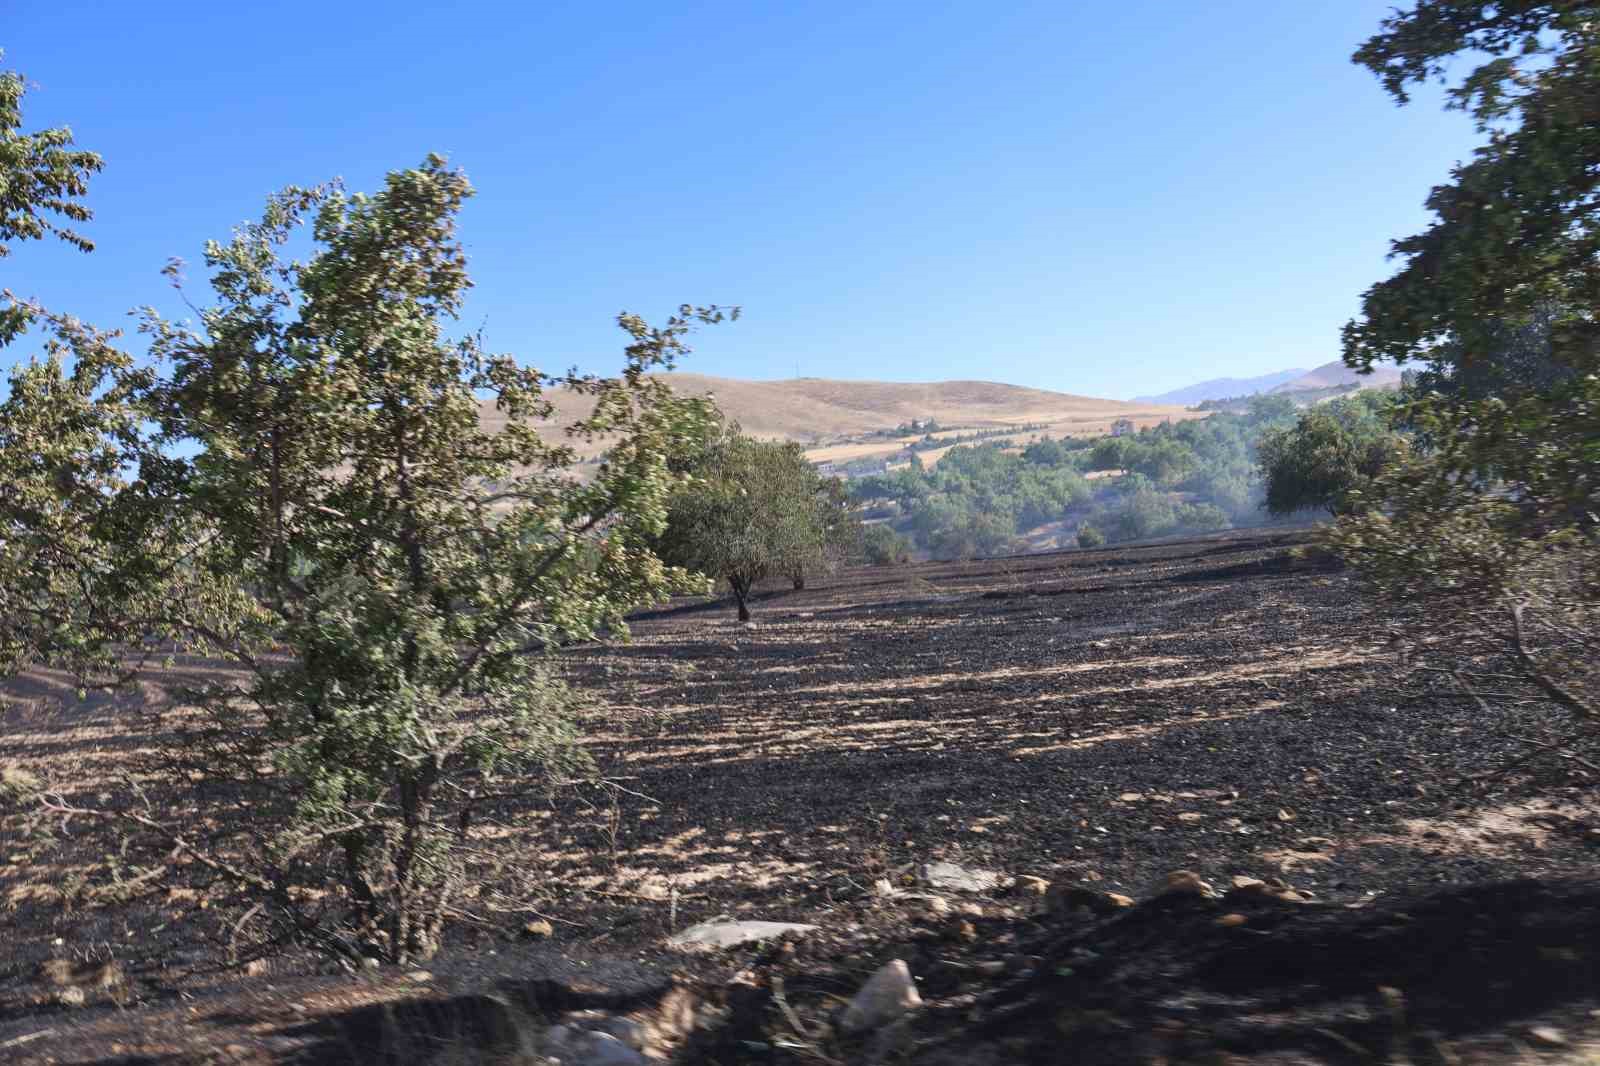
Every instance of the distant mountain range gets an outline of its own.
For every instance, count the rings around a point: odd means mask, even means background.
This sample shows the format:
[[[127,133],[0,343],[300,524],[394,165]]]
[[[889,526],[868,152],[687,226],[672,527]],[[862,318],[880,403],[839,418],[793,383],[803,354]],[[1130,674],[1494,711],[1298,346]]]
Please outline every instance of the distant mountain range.
[[[1312,372],[1304,368],[1296,368],[1248,378],[1223,377],[1211,379],[1160,394],[1135,397],[1133,402],[1191,405],[1208,400],[1229,398],[1269,391],[1280,385]]]
[[[1134,403],[1194,405],[1209,400],[1225,399],[1264,393],[1287,393],[1355,384],[1363,388],[1395,388],[1401,381],[1401,372],[1395,368],[1377,367],[1370,375],[1357,374],[1338,359],[1309,370],[1301,368],[1285,370],[1249,378],[1216,378],[1156,395],[1135,397]]]
[[[1391,367],[1375,367],[1370,374],[1360,374],[1346,366],[1342,361],[1335,360],[1318,367],[1298,377],[1274,387],[1268,391],[1277,393],[1325,388],[1353,384],[1363,388],[1397,388],[1402,379],[1402,371]]]

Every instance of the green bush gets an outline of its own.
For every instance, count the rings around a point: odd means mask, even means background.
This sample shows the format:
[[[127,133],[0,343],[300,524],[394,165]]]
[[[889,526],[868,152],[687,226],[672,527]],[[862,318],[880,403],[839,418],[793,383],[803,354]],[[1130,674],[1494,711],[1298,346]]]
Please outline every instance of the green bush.
[[[872,566],[895,565],[903,564],[908,560],[911,546],[909,541],[885,523],[875,523],[864,526],[862,537],[862,546],[865,562]]]
[[[1099,528],[1091,524],[1085,523],[1078,528],[1077,535],[1077,542],[1080,548],[1091,549],[1103,546],[1106,542],[1106,536]]]

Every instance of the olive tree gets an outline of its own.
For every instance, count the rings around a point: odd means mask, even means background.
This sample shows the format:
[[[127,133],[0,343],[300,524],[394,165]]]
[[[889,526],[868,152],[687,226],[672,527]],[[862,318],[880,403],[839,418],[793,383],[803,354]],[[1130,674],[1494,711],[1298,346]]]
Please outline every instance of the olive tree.
[[[0,645],[10,666],[43,661],[73,668],[86,684],[114,686],[137,675],[141,659],[168,648],[225,660],[233,671],[177,689],[162,721],[168,782],[201,782],[210,834],[204,838],[137,806],[121,814],[160,833],[250,900],[276,939],[291,937],[343,956],[405,961],[429,957],[471,880],[467,857],[482,799],[499,777],[527,784],[581,762],[564,692],[544,671],[541,652],[563,642],[625,632],[629,610],[705,584],[653,552],[676,480],[673,457],[701,444],[712,424],[709,403],[677,396],[650,370],[673,365],[693,324],[723,319],[723,310],[685,306],[658,328],[629,313],[617,319],[627,338],[621,374],[550,376],[446,331],[470,285],[454,219],[471,190],[465,177],[432,155],[420,167],[391,174],[377,194],[348,193],[338,183],[273,195],[261,220],[204,249],[212,296],[193,326],[142,313],[155,365],[141,370],[104,336],[65,319],[51,319],[51,351],[17,369],[0,424]],[[605,460],[588,479],[573,476],[577,449],[547,422],[555,386],[586,394],[593,410],[567,432],[607,443]],[[285,250],[308,225],[311,254],[291,261]],[[480,422],[480,398],[490,397],[501,418],[492,432]]]
[[[662,557],[684,568],[728,581],[741,621],[750,620],[749,597],[756,584],[769,576],[782,575],[801,587],[806,573],[826,569],[854,549],[860,526],[844,493],[834,481],[820,477],[798,444],[753,440],[731,425],[706,446],[689,468],[690,480],[675,493],[660,548]]]

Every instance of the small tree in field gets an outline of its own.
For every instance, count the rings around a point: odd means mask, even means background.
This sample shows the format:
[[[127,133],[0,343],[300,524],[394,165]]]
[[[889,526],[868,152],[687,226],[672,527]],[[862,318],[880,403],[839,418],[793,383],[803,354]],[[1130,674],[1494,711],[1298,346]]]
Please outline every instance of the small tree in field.
[[[104,337],[65,319],[50,319],[51,352],[16,371],[0,427],[0,647],[12,666],[41,661],[73,667],[87,683],[115,685],[137,672],[140,657],[164,645],[231,661],[237,674],[175,693],[186,708],[164,723],[179,738],[163,754],[171,779],[203,781],[210,823],[223,828],[202,845],[151,814],[132,814],[259,902],[277,937],[294,937],[340,955],[404,961],[428,958],[469,880],[467,851],[484,788],[498,776],[530,777],[579,764],[564,692],[542,670],[540,652],[561,642],[624,630],[628,610],[705,584],[652,553],[675,482],[671,459],[699,445],[713,423],[707,402],[677,397],[648,370],[672,364],[692,323],[720,321],[723,311],[686,307],[659,329],[630,314],[618,319],[629,340],[620,377],[548,376],[444,333],[470,285],[453,220],[471,190],[464,176],[436,158],[391,176],[377,195],[349,194],[335,184],[273,196],[261,221],[205,248],[214,300],[193,329],[144,313],[157,369],[141,372]],[[574,478],[575,449],[540,427],[552,410],[544,391],[558,384],[586,394],[595,406],[571,433],[609,442],[605,461],[589,481]],[[303,263],[282,257],[297,228],[309,220],[314,251]],[[479,397],[490,396],[505,421],[492,433],[479,426]]]
[[[842,480],[836,477],[824,478],[818,476],[813,505],[816,511],[815,525],[801,533],[812,541],[810,546],[796,552],[790,563],[788,574],[796,591],[805,589],[807,574],[830,574],[848,560],[860,558],[864,549],[862,525]]]
[[[660,549],[662,557],[685,569],[725,579],[733,593],[741,622],[750,620],[749,595],[759,581],[774,574],[789,577],[800,588],[805,574],[829,568],[855,541],[857,522],[841,489],[818,474],[797,444],[755,441],[731,426],[707,446],[690,468],[693,479],[675,494]]]

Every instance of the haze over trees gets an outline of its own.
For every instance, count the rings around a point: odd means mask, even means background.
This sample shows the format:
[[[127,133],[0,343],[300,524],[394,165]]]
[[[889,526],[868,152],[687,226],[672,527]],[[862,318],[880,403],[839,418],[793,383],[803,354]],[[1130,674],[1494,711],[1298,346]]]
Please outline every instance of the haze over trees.
[[[1088,540],[1122,541],[1189,532],[1198,533],[1273,521],[1263,509],[1264,487],[1255,450],[1264,433],[1292,425],[1299,409],[1288,397],[1251,397],[1243,413],[1218,413],[1207,418],[1158,425],[1121,437],[1041,439],[1016,452],[996,443],[954,447],[931,469],[915,461],[896,471],[851,482],[851,492],[869,514],[888,505],[894,512],[890,520],[935,558],[978,558],[1025,550],[1024,533],[1052,522],[1091,528]]]

